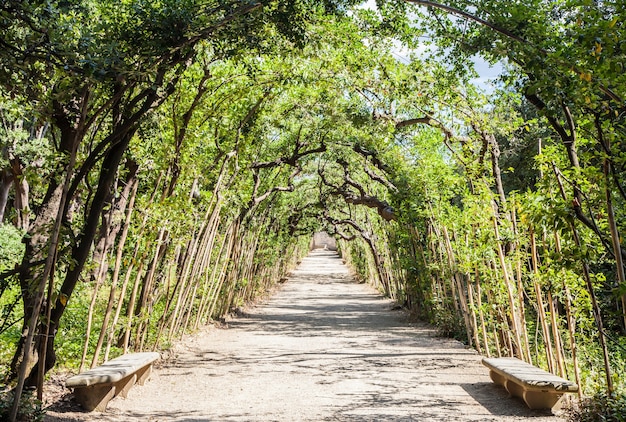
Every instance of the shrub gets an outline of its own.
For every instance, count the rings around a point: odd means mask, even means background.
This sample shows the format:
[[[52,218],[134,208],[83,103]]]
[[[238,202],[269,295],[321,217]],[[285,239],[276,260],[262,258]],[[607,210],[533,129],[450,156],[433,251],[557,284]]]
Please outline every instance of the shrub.
[[[20,422],[28,422],[43,421],[46,412],[43,410],[41,401],[37,400],[32,391],[24,391],[20,399],[20,403],[16,420]],[[0,420],[4,421],[8,421],[13,403],[13,398],[14,396],[12,391],[0,393]]]
[[[19,322],[21,309],[20,294],[19,286],[16,281],[16,277],[0,277],[0,379],[3,378],[8,370],[8,363],[14,351],[14,346],[21,334]],[[9,224],[0,224],[0,273],[13,269],[19,262],[24,252],[25,245],[22,242],[22,232]]]
[[[21,240],[23,235],[20,230],[9,224],[0,224],[0,272],[13,268],[16,263],[18,263],[24,252],[24,245]]]
[[[601,392],[591,397],[585,398],[568,411],[568,419],[572,422],[594,422],[598,421],[607,422],[626,422],[626,392],[623,391],[610,396],[605,392]]]

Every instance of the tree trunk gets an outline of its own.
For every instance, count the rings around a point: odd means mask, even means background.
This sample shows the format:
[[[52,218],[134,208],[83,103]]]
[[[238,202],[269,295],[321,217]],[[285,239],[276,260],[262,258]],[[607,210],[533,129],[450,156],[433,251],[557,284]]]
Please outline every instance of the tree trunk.
[[[29,321],[40,300],[36,297],[37,285],[44,275],[44,268],[40,265],[46,260],[46,256],[49,251],[47,247],[49,238],[48,227],[55,222],[57,214],[63,201],[62,195],[63,187],[56,185],[51,187],[52,192],[48,195],[33,224],[26,239],[25,252],[22,262],[22,270],[19,274],[19,280],[22,292],[22,298],[25,317],[22,328],[22,336],[19,341],[11,363],[11,373],[8,379],[14,379],[17,375],[22,358],[26,359],[35,366],[37,357],[36,349],[28,350],[23,349],[29,330]],[[26,372],[30,373],[32,367]],[[26,385],[36,385],[30,383]]]
[[[0,173],[0,224],[4,222],[4,218],[7,206],[10,189],[13,184],[13,175],[9,168],[4,168]]]
[[[9,377],[17,379],[10,416],[11,422],[16,420],[21,396],[24,386],[38,386],[38,397],[42,396],[43,375],[48,364],[54,365],[53,345],[55,332],[51,335],[50,324],[45,324],[51,320],[50,296],[46,302],[48,307],[45,311],[46,319],[42,323],[41,312],[47,282],[49,295],[53,290],[54,273],[62,222],[66,214],[70,185],[76,162],[77,148],[83,134],[66,119],[66,114],[60,114],[59,119],[61,132],[61,145],[65,147],[63,151],[67,154],[67,163],[63,170],[63,182],[60,186],[53,179],[38,215],[37,229],[26,241],[26,250],[22,261],[24,270],[19,275],[24,311],[24,317],[22,329],[22,336],[18,342],[11,364]],[[85,87],[82,103],[86,104],[89,90]],[[51,222],[53,227],[48,236],[47,230]],[[38,366],[43,360],[44,370],[40,370]],[[40,335],[35,340],[35,332],[37,328]],[[46,262],[43,269],[38,261]],[[53,353],[48,353],[50,348]]]
[[[101,213],[112,184],[115,179],[120,162],[134,132],[131,132],[122,137],[118,143],[111,147],[104,159],[102,165],[97,189],[92,202],[89,207],[85,224],[82,231],[82,236],[78,244],[73,247],[71,256],[74,266],[68,269],[51,314],[49,325],[44,329],[50,333],[47,339],[45,373],[56,364],[56,356],[54,348],[54,340],[58,331],[59,322],[67,306],[69,300],[79,279],[90,252],[92,243],[97,231]],[[40,362],[36,363],[28,378],[28,384],[35,385]]]

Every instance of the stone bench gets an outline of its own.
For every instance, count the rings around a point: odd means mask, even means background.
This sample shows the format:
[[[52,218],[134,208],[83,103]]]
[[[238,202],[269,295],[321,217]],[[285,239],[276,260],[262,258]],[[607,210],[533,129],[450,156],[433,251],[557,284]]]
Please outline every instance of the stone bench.
[[[530,409],[550,409],[554,407],[564,393],[574,393],[578,391],[577,384],[545,371],[516,358],[506,357],[502,358],[483,358],[482,363],[490,369],[490,376],[495,384],[504,386],[510,396],[521,397]]]
[[[125,397],[132,386],[136,383],[142,385],[151,373],[153,363],[161,357],[157,352],[142,352],[124,355],[106,362],[100,366],[71,377],[67,379],[65,385],[73,390],[75,399],[88,411],[105,411],[108,403],[111,399],[119,395]]]

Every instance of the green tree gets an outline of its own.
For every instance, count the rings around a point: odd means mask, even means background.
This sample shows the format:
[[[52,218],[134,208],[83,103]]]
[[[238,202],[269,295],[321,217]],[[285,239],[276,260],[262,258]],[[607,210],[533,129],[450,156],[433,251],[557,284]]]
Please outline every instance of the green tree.
[[[321,7],[305,2],[270,2],[264,3],[216,2],[191,1],[135,2],[5,2],[0,9],[3,53],[0,80],[9,95],[20,96],[37,103],[43,120],[51,123],[59,161],[30,227],[26,249],[19,276],[24,305],[24,336],[13,362],[14,376],[20,366],[19,391],[23,382],[34,383],[55,363],[54,339],[59,323],[86,263],[111,186],[131,140],[147,114],[159,106],[173,93],[184,70],[195,57],[199,46],[209,43],[213,55],[225,57],[264,46],[268,34],[278,30],[298,42],[303,42],[303,25],[319,11]],[[68,221],[68,211],[81,195],[84,202],[84,221]],[[62,261],[69,262],[59,290],[55,292],[50,276]],[[329,12],[343,12],[344,2],[329,2],[322,6]],[[38,320],[42,338],[49,339],[45,345],[32,341]],[[56,260],[59,243],[67,244],[69,252],[63,259]],[[96,183],[95,191],[83,192],[78,188],[89,179]],[[41,308],[47,315],[38,319]],[[42,309],[43,297],[47,295],[47,303]],[[44,295],[46,283],[50,286]]]

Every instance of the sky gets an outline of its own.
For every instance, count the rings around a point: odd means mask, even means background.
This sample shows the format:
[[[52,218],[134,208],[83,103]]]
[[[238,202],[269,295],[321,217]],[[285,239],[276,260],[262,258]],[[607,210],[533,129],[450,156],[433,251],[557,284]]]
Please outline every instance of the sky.
[[[499,77],[504,71],[503,64],[497,63],[493,66],[492,66],[480,57],[476,56],[473,58],[475,69],[480,77],[472,79],[472,83],[483,89],[487,92],[493,91],[493,81]]]
[[[473,79],[472,78],[472,83],[488,93],[494,90],[493,82],[504,72],[504,66],[498,62],[493,66],[480,57],[474,56],[473,60],[478,77]],[[397,43],[397,48],[391,52],[401,61],[408,62],[409,60],[410,52]],[[359,7],[367,9],[377,10],[375,0],[368,0]]]

